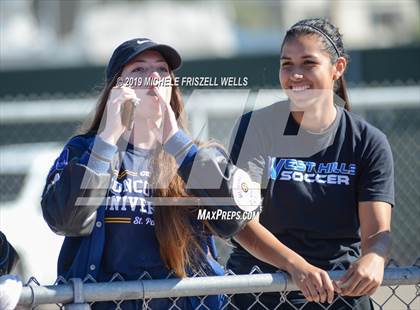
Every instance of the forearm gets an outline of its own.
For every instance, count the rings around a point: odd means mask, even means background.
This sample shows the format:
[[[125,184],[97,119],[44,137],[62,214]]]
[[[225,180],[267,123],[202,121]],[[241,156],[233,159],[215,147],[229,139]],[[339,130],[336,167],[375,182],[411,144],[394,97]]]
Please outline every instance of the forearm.
[[[185,183],[188,193],[200,199],[201,203],[200,208],[206,210],[208,214],[215,214],[221,211],[225,214],[236,214],[231,219],[219,218],[221,213],[216,217],[208,220],[208,223],[214,233],[218,235],[222,238],[230,238],[243,228],[249,218],[244,215],[245,210],[253,211],[257,209],[261,202],[260,188],[252,185],[252,181],[248,174],[234,166],[229,160],[228,156],[221,147],[214,145],[199,148],[186,134],[179,130],[164,146],[165,151],[174,156],[179,166],[178,173]]]
[[[59,234],[70,236],[77,236],[89,234],[91,231],[96,218],[96,211],[102,203],[108,189],[111,175],[109,174],[110,162],[115,151],[116,147],[107,145],[104,141],[96,141],[95,146],[92,143],[87,150],[79,149],[67,146],[63,152],[68,155],[63,158],[67,158],[61,168],[59,165],[62,156],[54,163],[53,168],[50,173],[42,197],[41,204],[44,217],[52,230]]]
[[[385,260],[389,257],[391,248],[391,242],[390,231],[382,231],[370,236],[363,240],[361,245],[362,249],[362,256],[373,253],[378,255],[385,259]]]
[[[290,273],[291,269],[299,263],[306,263],[303,257],[302,257],[279,241],[276,237],[255,219],[249,222],[234,238],[235,240],[251,254],[258,259]]]
[[[80,165],[71,165],[63,172],[59,181],[47,190],[42,198],[41,203],[44,218],[54,232],[58,234],[69,236],[75,236],[86,235],[91,232],[96,216],[96,212],[104,198],[109,184],[109,175],[100,175],[95,173],[87,167]],[[86,189],[81,188],[84,179],[87,180]]]

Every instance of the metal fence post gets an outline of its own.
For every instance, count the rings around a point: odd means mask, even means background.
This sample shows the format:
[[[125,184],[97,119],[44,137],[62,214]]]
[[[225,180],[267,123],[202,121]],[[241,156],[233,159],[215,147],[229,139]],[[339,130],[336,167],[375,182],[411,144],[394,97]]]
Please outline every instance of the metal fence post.
[[[73,290],[73,303],[71,304],[67,304],[64,306],[64,310],[90,310],[91,308],[89,304],[85,302],[84,298],[83,289],[83,283],[81,279],[79,278],[73,278],[68,281],[72,284]]]

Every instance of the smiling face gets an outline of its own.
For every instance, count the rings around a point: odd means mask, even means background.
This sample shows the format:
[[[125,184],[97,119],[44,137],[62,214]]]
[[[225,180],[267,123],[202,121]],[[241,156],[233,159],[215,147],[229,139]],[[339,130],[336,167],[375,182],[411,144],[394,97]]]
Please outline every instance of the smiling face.
[[[332,97],[333,93],[334,81],[339,78],[344,71],[345,63],[343,68],[343,58],[341,57],[332,65],[330,56],[325,50],[323,44],[318,35],[313,35],[301,35],[294,37],[287,38],[283,46],[280,62],[280,67],[279,78],[282,87],[293,104],[300,109],[304,109],[320,101],[320,99]]]
[[[123,68],[121,75],[124,81],[130,78],[137,78],[137,81],[142,81],[144,83],[146,78],[152,78],[161,79],[170,77],[170,69],[167,63],[163,57],[159,52],[152,50],[148,50],[138,55]],[[134,88],[137,97],[141,99],[140,105],[136,110],[136,119],[156,119],[161,117],[161,111],[158,98],[156,91],[161,98],[167,102],[171,100],[172,87],[164,85],[158,87],[154,87],[151,85],[139,86],[141,87]]]

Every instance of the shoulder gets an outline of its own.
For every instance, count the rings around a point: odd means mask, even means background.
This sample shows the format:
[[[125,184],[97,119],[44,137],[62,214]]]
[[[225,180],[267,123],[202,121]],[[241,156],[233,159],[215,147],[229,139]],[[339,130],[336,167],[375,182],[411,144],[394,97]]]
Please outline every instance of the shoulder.
[[[243,117],[251,117],[251,115],[254,117],[265,119],[270,118],[279,114],[291,112],[289,110],[289,106],[287,101],[279,101],[264,107],[257,109],[251,111],[243,115]]]
[[[96,136],[95,134],[80,134],[82,135],[77,135],[70,138],[65,144],[60,154],[58,159],[56,161],[56,165],[60,164],[60,167],[63,167],[74,158],[80,157],[85,151],[89,149],[94,140]]]
[[[74,136],[67,141],[65,147],[66,148],[72,148],[81,149],[83,150],[88,149],[91,144],[94,140],[96,136],[96,134],[89,133],[87,134],[83,134]]]
[[[280,101],[282,102],[277,102],[265,107],[253,110],[246,113],[241,116],[237,122],[237,127],[242,130],[247,129],[250,124],[252,125],[250,127],[258,130],[262,130],[272,128],[274,124],[278,123],[278,118],[282,116],[288,117],[289,111],[288,105],[287,101]]]
[[[385,134],[379,129],[365,120],[364,118],[359,115],[355,113],[344,110],[344,117],[351,134],[356,141],[357,142],[365,147],[385,148],[389,148],[389,143]]]

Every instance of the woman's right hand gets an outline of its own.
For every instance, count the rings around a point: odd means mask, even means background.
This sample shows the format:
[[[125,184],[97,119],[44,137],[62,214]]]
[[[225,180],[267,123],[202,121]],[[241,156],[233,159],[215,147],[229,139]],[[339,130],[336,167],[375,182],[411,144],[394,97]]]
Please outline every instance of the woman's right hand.
[[[320,302],[322,303],[327,302],[331,304],[334,299],[334,288],[331,280],[327,272],[308,263],[303,258],[291,264],[287,271],[288,271],[291,276],[294,282],[299,288],[307,300],[311,302]]]
[[[131,88],[123,86],[121,87],[115,87],[111,89],[106,106],[106,120],[101,120],[106,122],[103,131],[99,135],[104,141],[115,145],[118,140],[127,128],[122,124],[121,115],[124,102],[129,101],[138,100],[135,91]]]

